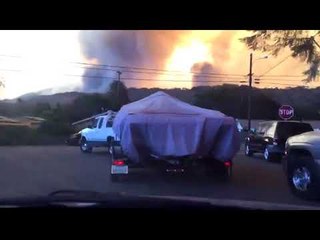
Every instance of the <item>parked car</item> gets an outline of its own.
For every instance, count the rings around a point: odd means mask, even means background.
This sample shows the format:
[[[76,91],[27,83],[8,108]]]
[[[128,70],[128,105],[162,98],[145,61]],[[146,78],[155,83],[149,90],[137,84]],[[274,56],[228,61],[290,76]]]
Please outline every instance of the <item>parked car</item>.
[[[284,154],[285,148],[285,144],[288,138],[292,136],[300,134],[306,132],[313,131],[312,127],[309,123],[294,121],[267,121],[259,123],[257,130],[252,131],[247,138],[246,136],[245,145],[245,155],[251,156],[255,153],[263,153],[264,159],[268,161],[275,160],[280,160]]]
[[[289,138],[286,143],[285,148],[285,155],[283,159],[283,167],[285,171],[288,183],[292,192],[297,196],[302,198],[309,199],[315,199],[320,198],[320,131],[314,131],[294,136]]]
[[[94,147],[110,147],[112,137],[113,138],[115,138],[115,135],[113,129],[112,129],[114,117],[115,117],[115,113],[108,113],[108,114],[96,117],[93,121],[93,124],[88,126],[88,128],[84,129],[81,132],[80,143],[80,150],[85,153],[90,153]]]

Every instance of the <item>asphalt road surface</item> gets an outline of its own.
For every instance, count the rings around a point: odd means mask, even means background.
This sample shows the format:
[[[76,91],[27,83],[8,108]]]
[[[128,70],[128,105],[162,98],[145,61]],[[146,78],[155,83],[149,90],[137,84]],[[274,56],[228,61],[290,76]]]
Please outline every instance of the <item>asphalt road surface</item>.
[[[131,194],[174,195],[244,200],[261,201],[265,202],[320,206],[320,202],[312,202],[300,200],[291,194],[288,187],[280,164],[265,162],[261,156],[250,158],[244,156],[243,151],[239,152],[234,160],[234,170],[232,179],[228,182],[210,178],[200,175],[193,177],[184,176],[171,178],[146,170],[136,170],[132,176],[126,181],[118,183],[111,183],[109,175],[110,171],[110,160],[105,149],[96,149],[90,154],[82,154],[78,147],[62,146],[16,146],[12,147],[0,147],[0,198],[45,195],[58,190],[90,190],[102,192],[125,192]]]

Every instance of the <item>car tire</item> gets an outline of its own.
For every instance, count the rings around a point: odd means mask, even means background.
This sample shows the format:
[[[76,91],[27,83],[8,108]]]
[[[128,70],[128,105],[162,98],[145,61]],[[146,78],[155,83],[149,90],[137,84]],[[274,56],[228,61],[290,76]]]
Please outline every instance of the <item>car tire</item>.
[[[107,139],[107,152],[110,153],[111,153],[110,148],[111,150],[112,141],[112,137],[108,136]]]
[[[313,160],[308,156],[302,156],[300,155],[289,164],[287,172],[287,179],[291,192],[296,196],[303,199],[310,200],[315,200],[320,198],[320,179],[313,166]]]
[[[92,147],[89,147],[87,144],[87,143],[86,139],[82,139],[80,142],[80,148],[81,152],[86,153],[91,153],[92,151]]]
[[[250,157],[251,155],[252,157],[253,153],[250,149],[250,147],[248,143],[246,143],[245,146],[245,155]]]

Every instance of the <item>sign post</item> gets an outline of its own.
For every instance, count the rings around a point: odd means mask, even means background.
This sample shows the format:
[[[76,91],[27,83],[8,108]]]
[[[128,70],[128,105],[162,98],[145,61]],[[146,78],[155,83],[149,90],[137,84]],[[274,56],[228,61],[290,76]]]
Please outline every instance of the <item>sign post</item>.
[[[294,115],[294,108],[292,106],[288,105],[283,105],[279,108],[278,113],[280,118],[284,120],[288,120],[292,118]]]

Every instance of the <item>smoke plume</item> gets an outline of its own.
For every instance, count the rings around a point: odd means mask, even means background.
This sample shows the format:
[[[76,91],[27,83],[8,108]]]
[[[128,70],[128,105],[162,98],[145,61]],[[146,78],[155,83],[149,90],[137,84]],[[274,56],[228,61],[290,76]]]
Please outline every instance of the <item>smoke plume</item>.
[[[170,56],[176,44],[182,36],[186,35],[190,31],[144,31],[146,30],[132,31],[127,30],[125,31],[82,31],[80,34],[80,42],[82,49],[82,51],[87,60],[97,60],[99,64],[105,64],[125,66],[132,66],[163,69],[165,64],[166,59]],[[82,79],[84,91],[105,91],[113,77],[116,78],[116,73],[108,71],[104,71],[88,68],[86,70]],[[127,78],[131,76],[130,74],[126,73]],[[139,85],[136,82],[130,85]]]
[[[206,73],[215,73],[219,74],[221,72],[211,64],[207,62],[202,62],[204,63],[197,63],[193,65],[191,71],[193,72],[200,73],[198,74],[194,74],[193,77],[192,82],[193,80],[193,86],[191,87],[204,86],[208,85],[207,81],[213,81],[209,83],[211,84],[209,85],[215,85],[215,81],[218,81],[216,80],[212,80],[212,78],[210,78],[210,75],[206,75]],[[200,74],[205,74],[203,75],[198,75]]]
[[[179,46],[185,47],[197,41],[207,45],[209,53],[212,57],[212,61],[204,60],[191,62],[190,71],[205,73],[209,72],[220,73],[229,73],[244,76],[248,74],[249,58],[250,50],[238,39],[251,34],[247,31],[202,31],[140,30],[130,30],[120,31],[81,31],[79,37],[82,53],[87,61],[102,64],[117,66],[124,66],[161,69],[167,69],[168,60]],[[113,79],[117,79],[117,74],[115,71],[99,70],[92,68],[87,68],[82,78],[82,85],[83,91],[90,92],[103,92],[107,90],[110,83]],[[286,61],[272,70],[269,74],[283,74],[300,75],[305,69],[306,65],[301,63],[296,59],[291,58]],[[127,72],[123,72],[120,78],[135,78],[139,80],[127,81],[125,83],[127,87],[160,87],[165,85],[163,81],[161,86],[157,81],[146,82],[141,79],[146,78],[155,78],[155,76],[145,75]],[[276,58],[271,57],[266,60],[254,61],[253,72],[256,77],[272,68],[287,54],[286,50]],[[195,75],[192,78],[192,86],[207,85],[214,85],[219,81],[231,81],[230,79],[207,77]],[[185,59],[189,60],[194,58],[193,52],[184,57],[175,65],[182,66]],[[261,81],[260,87],[275,86],[270,83]],[[264,54],[260,52],[254,52],[254,59],[257,59]],[[212,83],[203,83],[202,80],[212,80]],[[173,79],[173,76],[164,76],[168,79]],[[233,80],[235,81],[246,80],[241,78]],[[176,85],[172,82],[170,86]]]

